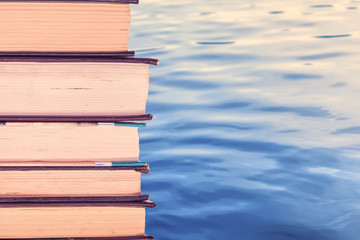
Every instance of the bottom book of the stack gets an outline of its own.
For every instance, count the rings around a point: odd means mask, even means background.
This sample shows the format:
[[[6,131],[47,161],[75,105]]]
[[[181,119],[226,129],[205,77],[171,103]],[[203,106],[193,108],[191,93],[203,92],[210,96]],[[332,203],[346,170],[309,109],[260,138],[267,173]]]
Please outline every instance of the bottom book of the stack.
[[[126,240],[154,239],[145,235],[145,207],[155,207],[154,203],[147,200],[148,196],[146,195],[137,199],[145,201],[130,201],[125,197],[92,197],[76,199],[77,198],[45,198],[39,199],[23,198],[0,198],[0,239],[50,239],[55,240],[59,239],[69,240],[76,239],[83,240],[87,239],[92,240]]]

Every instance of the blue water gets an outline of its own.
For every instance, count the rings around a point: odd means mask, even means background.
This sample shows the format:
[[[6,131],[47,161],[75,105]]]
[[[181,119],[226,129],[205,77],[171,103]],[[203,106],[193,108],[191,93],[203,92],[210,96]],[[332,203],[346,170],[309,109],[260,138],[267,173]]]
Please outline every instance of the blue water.
[[[138,57],[151,57],[160,59],[160,65],[151,68],[150,89],[147,112],[155,115],[148,127],[140,129],[141,160],[150,163],[151,173],[142,177],[142,192],[150,194],[157,207],[147,211],[146,232],[159,240],[165,239],[180,240],[244,239],[256,240],[321,239],[358,240],[360,235],[360,67],[360,1],[336,0],[321,1],[299,0],[221,0],[144,0],[132,7],[132,24],[129,47],[135,50]]]

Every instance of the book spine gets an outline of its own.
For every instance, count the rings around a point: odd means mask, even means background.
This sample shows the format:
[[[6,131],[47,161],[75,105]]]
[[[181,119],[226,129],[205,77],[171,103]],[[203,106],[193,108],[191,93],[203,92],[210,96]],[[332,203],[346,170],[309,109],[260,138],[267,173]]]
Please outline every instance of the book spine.
[[[84,202],[88,203],[95,202],[103,202],[107,203],[116,202],[139,202],[146,201],[150,199],[150,195],[143,195],[139,196],[129,196],[109,197],[105,196],[101,197],[102,196],[94,197],[1,197],[0,199],[0,203],[70,203],[79,203]]]
[[[118,122],[114,123],[108,122],[0,122],[0,125],[7,126],[66,126],[113,126],[134,127],[146,127],[146,123],[136,122]]]
[[[118,62],[129,63],[146,64],[151,65],[156,65],[160,64],[158,59],[146,58],[127,58],[105,57],[91,57],[87,56],[79,57],[64,57],[46,56],[42,57],[28,56],[29,57],[21,56],[1,56],[0,54],[0,61],[3,62],[98,62],[109,62],[114,63]]]
[[[110,237],[77,237],[59,238],[14,238],[11,240],[150,240],[155,239],[151,236],[143,235],[145,236],[136,236]],[[0,238],[0,239],[4,239],[2,238]],[[10,239],[5,239],[8,240]]]
[[[139,161],[123,162],[89,162],[81,162],[83,161],[75,162],[48,162],[34,161],[14,162],[8,161],[10,162],[2,161],[4,162],[0,162],[0,167],[12,166],[17,167],[15,166],[22,167],[38,167],[45,166],[60,167],[64,166],[69,167],[99,167],[97,166],[104,167],[146,167],[148,163]]]
[[[118,123],[132,121],[147,121],[152,119],[152,114],[145,114],[143,115],[139,115],[117,116],[3,116],[0,115],[0,122],[98,122],[107,122]]]
[[[0,208],[25,208],[34,207],[38,208],[47,207],[134,207],[138,208],[139,207],[144,207],[153,208],[157,205],[153,202],[149,201],[138,201],[140,202],[130,201],[119,202],[117,201],[113,202],[107,201],[103,202],[98,201],[94,202],[28,202],[30,203],[22,202],[10,202],[12,203],[7,202],[1,203],[0,201]]]
[[[0,171],[30,171],[45,170],[43,171],[50,170],[66,171],[77,170],[104,170],[108,171],[129,170],[133,170],[141,173],[148,174],[150,170],[148,165],[144,166],[118,166],[120,167],[114,166],[62,166],[0,166]]]
[[[0,56],[3,57],[20,57],[18,56],[27,57],[115,57],[113,58],[122,57],[130,57],[135,56],[135,52],[133,51],[128,51],[106,52],[30,52],[26,51],[16,52],[9,51],[7,52],[0,52]]]

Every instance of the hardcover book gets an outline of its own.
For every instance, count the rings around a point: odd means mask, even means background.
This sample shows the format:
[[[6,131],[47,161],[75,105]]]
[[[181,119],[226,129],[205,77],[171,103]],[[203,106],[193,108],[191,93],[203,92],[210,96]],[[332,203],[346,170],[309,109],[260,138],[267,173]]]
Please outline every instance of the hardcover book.
[[[153,239],[145,235],[145,207],[155,207],[154,203],[148,201],[134,202],[114,202],[110,200],[91,202],[48,202],[45,198],[43,202],[35,203],[0,203],[0,239],[95,239],[93,240],[108,239],[118,240],[121,239]]]
[[[9,201],[10,198],[19,198],[11,201],[38,201],[45,197],[51,197],[56,199],[79,198],[87,199],[88,202],[93,197],[113,196],[111,197],[125,197],[129,201],[135,201],[141,197],[141,173],[149,173],[149,168],[146,163],[142,163],[142,167],[138,162],[134,164],[128,163],[124,167],[118,166],[25,166],[0,166],[0,202]]]
[[[47,1],[19,0],[8,0],[6,1],[0,0],[0,30],[1,34],[0,43],[0,55],[35,55],[90,56],[109,56],[113,55],[120,56],[127,56],[135,54],[128,51],[128,47],[130,23],[130,4],[139,2],[135,0],[79,0],[75,1],[67,0],[51,0]]]
[[[137,162],[139,157],[139,145],[138,126],[144,126],[141,124],[132,124],[126,123],[122,124],[100,123],[82,123],[66,122],[62,123],[50,122],[7,122],[0,126],[1,137],[0,142],[1,149],[0,154],[0,166],[104,166],[111,166],[115,163],[128,162]]]
[[[157,59],[137,58],[61,58],[49,57],[45,58],[13,57],[0,57],[0,121],[110,121],[108,122],[139,120],[151,120],[151,115],[145,115],[145,110],[149,86],[149,64],[158,64]]]

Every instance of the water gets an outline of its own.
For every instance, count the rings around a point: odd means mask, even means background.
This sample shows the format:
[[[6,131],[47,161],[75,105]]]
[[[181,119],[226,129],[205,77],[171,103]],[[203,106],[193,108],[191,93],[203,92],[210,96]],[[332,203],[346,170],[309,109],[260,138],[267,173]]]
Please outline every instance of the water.
[[[159,240],[166,239],[176,240],[191,239],[203,240],[222,239],[280,240],[287,239],[326,239],[357,240],[360,235],[360,139],[359,82],[360,70],[360,33],[359,26],[360,1],[356,1],[264,0],[223,1],[217,0],[142,0],[139,5],[132,6],[132,25],[129,48],[136,50],[137,56],[160,58],[160,66],[151,68],[151,81],[147,112],[155,114],[153,121],[140,130],[141,160],[149,162],[151,169],[150,175],[142,177],[143,193],[149,193],[158,206],[147,211],[147,232]]]

